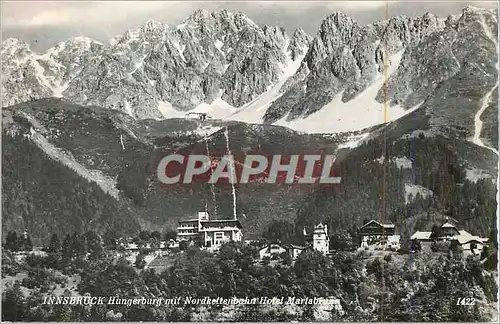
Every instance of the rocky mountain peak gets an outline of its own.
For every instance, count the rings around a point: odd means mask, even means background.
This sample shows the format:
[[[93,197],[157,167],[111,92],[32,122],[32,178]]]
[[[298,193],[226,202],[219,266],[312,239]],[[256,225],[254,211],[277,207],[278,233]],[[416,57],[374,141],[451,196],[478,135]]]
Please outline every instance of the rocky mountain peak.
[[[146,23],[141,26],[141,31],[146,32],[162,31],[166,29],[168,26],[167,24],[153,20],[148,20]]]
[[[1,48],[1,52],[2,56],[12,56],[21,54],[32,51],[31,50],[29,44],[17,38],[8,38],[2,42]]]
[[[213,18],[211,13],[208,11],[204,9],[198,9],[185,20],[187,21],[191,21],[197,23],[201,23],[209,19],[211,19]]]
[[[65,41],[61,42],[57,44],[52,48],[48,49],[46,53],[50,55],[54,55],[63,51],[77,51],[81,53],[88,51],[93,47],[96,48],[100,48],[104,46],[102,43],[88,37],[78,36],[76,37],[72,37]]]
[[[358,26],[358,23],[353,19],[342,12],[335,12],[324,19],[321,24],[319,29],[319,33],[327,33],[340,32],[344,30],[351,30],[353,27]]]
[[[289,44],[288,49],[291,53],[292,60],[295,60],[296,58],[301,56],[305,54],[309,48],[313,38],[310,35],[306,34],[304,30],[299,28],[295,30]]]
[[[17,38],[16,38],[11,37],[4,40],[3,39],[2,45],[2,49],[6,49],[12,47],[17,47],[25,45],[27,45],[26,42],[23,41]]]
[[[321,39],[324,45],[330,50],[334,49],[334,48],[353,41],[353,35],[354,37],[360,28],[357,22],[343,13],[341,12],[335,12],[335,13],[325,18],[320,26],[319,30],[318,35]]]
[[[258,29],[258,26],[241,12],[233,13],[224,9],[222,10],[212,12],[202,9],[197,10],[183,21],[176,29],[182,30],[186,28],[197,29],[202,29],[196,32],[206,33],[207,31],[219,33],[224,32],[234,32],[242,29],[249,28]]]
[[[32,57],[28,44],[14,39],[5,41],[1,52],[12,53],[12,57],[2,56],[9,69],[9,79],[2,84],[8,90],[3,93],[25,93],[16,98],[8,98],[2,102],[12,104],[28,98],[49,96],[57,92],[66,98],[80,104],[92,104],[123,111],[136,118],[159,118],[184,116],[184,110],[208,110],[219,116],[229,116],[218,111],[234,111],[239,107],[246,107],[262,94],[269,92],[269,102],[265,103],[266,114],[255,119],[273,123],[288,115],[287,120],[306,118],[336,100],[345,104],[370,89],[370,98],[376,105],[383,97],[375,94],[380,88],[378,83],[387,62],[391,71],[389,95],[393,105],[399,104],[406,109],[423,100],[433,91],[435,85],[448,79],[462,69],[478,70],[477,65],[489,75],[496,73],[494,61],[497,19],[494,11],[468,7],[461,14],[444,20],[430,13],[415,17],[398,16],[363,27],[342,12],[336,12],[324,18],[315,37],[308,36],[302,29],[296,29],[291,37],[279,26],[258,26],[243,14],[224,10],[216,11],[198,10],[176,27],[152,20],[111,40],[108,46],[87,38],[74,38],[59,44],[45,53]],[[477,50],[463,50],[471,43]]]
[[[462,9],[462,13],[463,15],[476,14],[493,14],[497,11],[494,9],[490,9],[477,7],[469,5]]]

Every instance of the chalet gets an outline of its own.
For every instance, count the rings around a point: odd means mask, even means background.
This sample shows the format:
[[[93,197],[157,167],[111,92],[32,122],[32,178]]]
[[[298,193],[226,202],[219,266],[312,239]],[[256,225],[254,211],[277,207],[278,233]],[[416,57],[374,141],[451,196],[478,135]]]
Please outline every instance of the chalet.
[[[200,241],[204,246],[210,250],[218,250],[222,244],[231,241],[242,241],[242,226],[239,220],[235,219],[215,220],[210,220],[208,212],[198,212],[198,218],[180,221],[177,230],[179,240],[194,241]]]
[[[488,238],[482,238],[471,234],[464,230],[459,230],[457,227],[457,221],[452,218],[446,218],[445,222],[440,229],[440,233],[438,233],[433,236],[431,231],[418,231],[413,234],[410,239],[420,241],[423,246],[429,246],[434,241],[449,241],[456,240],[463,249],[473,254],[479,254],[488,241]]]
[[[369,221],[359,228],[359,233],[361,237],[361,248],[371,247],[390,248],[398,250],[400,247],[400,235],[395,235],[395,224],[383,224],[374,220]]]
[[[259,257],[261,260],[266,257],[268,257],[272,259],[280,256],[285,252],[289,254],[292,260],[296,260],[300,254],[305,250],[311,248],[309,247],[300,246],[292,244],[288,245],[284,245],[279,243],[271,243],[259,249]]]
[[[285,246],[278,243],[271,243],[266,246],[262,247],[259,251],[259,258],[262,259],[268,257],[272,259],[278,257],[282,254],[286,252],[287,252],[287,248]]]
[[[441,226],[441,236],[447,239],[448,239],[452,237],[460,235],[460,233],[456,226],[448,221]]]
[[[203,121],[211,117],[206,113],[199,113],[193,112],[189,112],[185,114],[185,118],[188,119],[198,119]]]
[[[300,246],[291,244],[288,248],[288,251],[292,259],[292,260],[296,260],[301,253],[305,250],[311,247],[308,247]]]

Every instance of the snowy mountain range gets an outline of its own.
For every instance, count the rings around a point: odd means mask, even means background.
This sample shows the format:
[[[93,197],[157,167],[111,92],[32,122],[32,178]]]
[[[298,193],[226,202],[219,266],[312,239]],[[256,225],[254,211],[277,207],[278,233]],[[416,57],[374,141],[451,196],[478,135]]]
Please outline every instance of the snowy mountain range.
[[[497,76],[497,12],[467,6],[460,15],[442,19],[428,13],[414,18],[399,16],[364,26],[338,11],[324,19],[316,36],[312,37],[299,30],[288,36],[283,28],[257,25],[241,13],[196,11],[176,27],[150,20],[137,30],[130,30],[112,39],[105,45],[85,37],[76,37],[58,44],[44,53],[34,53],[26,43],[17,39],[8,39],[2,43],[2,105],[6,106],[34,99],[49,97],[63,97],[74,103],[99,106],[122,111],[137,119],[157,119],[183,117],[186,111],[207,112],[214,118],[257,123],[272,123],[307,132],[342,132],[358,130],[398,118],[430,100],[436,105],[440,99],[459,107],[478,96],[484,97],[484,90],[472,96],[455,93],[458,84],[469,85],[469,75],[480,76],[490,91]],[[464,126],[472,131],[474,120],[463,120]],[[384,100],[390,106],[384,119]],[[388,89],[384,90],[385,76],[388,80]]]
[[[459,220],[466,230],[486,235],[495,224],[498,160],[498,12],[467,6],[460,15],[441,18],[428,14],[412,18],[400,16],[363,27],[342,13],[334,13],[324,20],[314,38],[297,29],[291,36],[279,27],[258,26],[241,13],[197,11],[177,27],[151,21],[104,44],[85,37],[74,37],[42,53],[34,53],[24,41],[7,39],[2,44],[2,231],[29,229],[40,242],[56,232],[115,229],[126,233],[140,229],[175,228],[177,220],[195,215],[207,202],[216,218],[238,213],[248,237],[258,237],[273,218],[296,222],[296,228],[310,227],[322,221],[337,229],[359,226],[365,218],[379,219],[383,207],[386,217],[403,232],[410,233],[409,220],[422,231],[445,214]],[[253,185],[231,187],[183,184],[165,189],[154,177],[159,159],[170,152],[246,152],[257,149],[272,154],[300,154],[309,150],[321,150],[336,154],[336,173],[343,177],[339,191],[321,187]],[[212,118],[204,121],[183,118],[186,112],[207,112]]]

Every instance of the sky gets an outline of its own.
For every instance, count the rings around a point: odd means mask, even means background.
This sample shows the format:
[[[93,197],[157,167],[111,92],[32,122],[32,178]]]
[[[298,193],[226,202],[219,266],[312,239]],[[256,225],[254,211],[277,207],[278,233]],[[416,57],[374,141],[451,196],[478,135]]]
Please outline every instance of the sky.
[[[16,37],[28,42],[33,50],[42,51],[73,36],[87,36],[106,43],[113,37],[130,29],[137,28],[148,20],[155,20],[176,26],[197,9],[205,9],[209,11],[224,9],[234,12],[241,12],[259,25],[276,25],[285,28],[290,34],[297,28],[301,28],[311,35],[315,35],[322,20],[333,12],[342,11],[363,25],[386,19],[384,1],[303,1],[299,2],[283,1],[115,1],[19,1],[2,1],[2,39]],[[485,8],[497,8],[499,2],[493,1],[395,1],[388,4],[389,16],[401,15],[414,16],[429,12],[444,17],[450,14],[458,14],[468,5]]]

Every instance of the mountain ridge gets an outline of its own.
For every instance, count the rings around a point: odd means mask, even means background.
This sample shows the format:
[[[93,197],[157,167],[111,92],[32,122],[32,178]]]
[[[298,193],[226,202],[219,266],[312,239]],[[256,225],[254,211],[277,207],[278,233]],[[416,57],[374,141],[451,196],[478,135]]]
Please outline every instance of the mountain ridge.
[[[53,93],[80,104],[92,104],[123,111],[136,118],[162,119],[182,116],[185,111],[210,112],[219,118],[253,122],[298,124],[341,98],[342,104],[364,95],[364,91],[382,74],[387,54],[393,55],[404,50],[401,64],[389,79],[389,112],[396,105],[406,110],[419,103],[436,89],[416,85],[419,79],[427,78],[425,84],[437,84],[468,68],[457,62],[465,59],[459,44],[464,40],[481,48],[488,37],[481,38],[484,33],[494,40],[497,11],[470,7],[465,7],[461,15],[439,18],[429,13],[415,17],[398,16],[363,26],[341,12],[333,13],[324,19],[316,36],[312,37],[297,29],[291,37],[280,27],[258,26],[243,14],[221,10],[213,12],[198,10],[176,26],[150,20],[137,29],[128,31],[111,39],[109,44],[104,45],[86,38],[80,38],[85,46],[81,52],[70,52],[63,64],[58,61],[47,63],[52,74],[43,79],[40,75],[49,74],[40,64],[43,60],[36,56],[32,64],[16,66],[14,57],[2,55],[2,65],[7,68],[8,76],[2,84],[2,102],[4,106],[36,98],[48,97],[52,85]],[[436,46],[443,52],[436,56],[436,62],[423,60]],[[383,102],[384,90],[380,89],[371,102]],[[450,42],[439,44],[441,37],[449,38],[454,47],[451,52],[446,52]],[[483,63],[478,52],[464,60]],[[329,132],[339,132],[334,122]],[[478,37],[467,38],[465,33],[472,33]],[[54,46],[47,53],[57,53]],[[63,42],[57,45],[64,50]],[[11,98],[15,92],[19,98]],[[436,73],[435,65],[441,68]],[[24,53],[30,49],[23,47]]]

